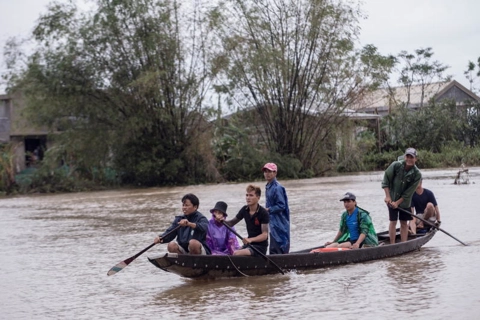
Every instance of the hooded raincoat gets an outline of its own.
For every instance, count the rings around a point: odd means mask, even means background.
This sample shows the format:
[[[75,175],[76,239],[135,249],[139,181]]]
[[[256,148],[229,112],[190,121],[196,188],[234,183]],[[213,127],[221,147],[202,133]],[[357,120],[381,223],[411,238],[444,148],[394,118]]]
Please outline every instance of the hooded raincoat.
[[[269,214],[270,220],[269,224],[270,232],[270,237],[274,239],[282,251],[284,253],[288,253],[290,248],[290,219],[289,214],[290,214],[287,195],[285,189],[275,178],[266,185],[266,207],[269,208]]]
[[[240,248],[235,234],[226,228],[223,224],[216,221],[214,217],[209,220],[207,236],[206,240],[209,247],[212,255],[233,255],[234,251]],[[234,229],[234,227],[231,228]]]

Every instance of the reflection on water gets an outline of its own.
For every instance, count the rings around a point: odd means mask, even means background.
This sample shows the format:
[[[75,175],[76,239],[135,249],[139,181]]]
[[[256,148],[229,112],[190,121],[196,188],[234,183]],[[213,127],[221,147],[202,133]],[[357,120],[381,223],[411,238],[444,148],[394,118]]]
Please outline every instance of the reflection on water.
[[[453,185],[455,170],[424,170],[424,186],[435,192],[442,214],[442,228],[470,245],[466,248],[440,231],[422,250],[407,255],[379,261],[280,275],[201,281],[183,279],[155,268],[147,260],[147,256],[166,251],[166,245],[157,245],[115,276],[107,277],[106,272],[114,265],[138,252],[150,244],[155,236],[167,228],[175,215],[181,212],[180,198],[189,191],[200,197],[200,211],[209,217],[209,210],[219,199],[229,203],[229,214],[235,214],[244,204],[245,184],[227,184],[82,193],[58,195],[24,196],[0,200],[0,300],[2,304],[0,319],[144,319],[150,317],[204,319],[243,319],[255,317],[261,319],[298,317],[308,319],[367,319],[413,317],[433,319],[477,319],[480,311],[479,285],[477,267],[480,263],[480,240],[477,229],[480,222],[475,199],[478,195],[477,181],[480,169],[470,168],[471,185]],[[356,175],[304,180],[282,181],[287,190],[291,208],[292,250],[298,250],[331,240],[337,231],[342,205],[339,199],[347,191],[355,192],[360,206],[370,212],[377,231],[387,230],[388,216],[383,200],[384,194],[380,186],[382,172]],[[245,225],[241,223],[237,227],[239,234],[246,234]],[[254,182],[264,189],[264,181]]]
[[[436,282],[438,279],[437,271],[443,269],[444,267],[441,261],[440,251],[434,249],[426,248],[408,255],[408,259],[404,257],[386,265],[386,277],[394,293],[390,298],[396,311],[403,311],[412,314],[419,310],[428,309],[429,305],[438,298],[435,289]]]

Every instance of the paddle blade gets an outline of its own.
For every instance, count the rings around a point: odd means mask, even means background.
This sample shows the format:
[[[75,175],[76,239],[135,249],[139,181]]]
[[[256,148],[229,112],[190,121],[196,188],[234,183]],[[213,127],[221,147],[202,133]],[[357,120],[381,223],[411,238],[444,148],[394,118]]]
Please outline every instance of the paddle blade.
[[[122,270],[138,257],[155,245],[155,243],[153,243],[135,255],[119,263],[110,269],[107,274],[109,276],[115,274],[120,271]]]
[[[122,270],[128,265],[128,264],[124,262],[126,261],[122,261],[110,269],[107,274],[108,276],[113,275]]]

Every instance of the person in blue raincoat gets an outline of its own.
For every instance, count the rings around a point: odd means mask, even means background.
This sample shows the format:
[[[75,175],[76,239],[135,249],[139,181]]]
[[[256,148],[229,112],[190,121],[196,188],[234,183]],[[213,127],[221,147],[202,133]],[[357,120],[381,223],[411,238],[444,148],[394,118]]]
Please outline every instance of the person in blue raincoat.
[[[267,181],[266,188],[266,210],[268,211],[270,218],[269,228],[270,228],[270,243],[269,254],[285,254],[289,252],[290,248],[290,214],[287,195],[284,187],[276,180],[277,172],[277,167],[275,163],[266,163],[262,169],[264,176]]]

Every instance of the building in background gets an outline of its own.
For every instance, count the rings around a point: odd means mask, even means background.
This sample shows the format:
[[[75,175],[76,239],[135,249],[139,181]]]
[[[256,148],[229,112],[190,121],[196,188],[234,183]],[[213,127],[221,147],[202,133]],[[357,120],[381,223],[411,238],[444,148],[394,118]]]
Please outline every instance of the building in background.
[[[47,137],[48,131],[46,128],[38,128],[34,126],[26,120],[23,114],[24,106],[22,97],[19,95],[0,95],[0,143],[10,143],[14,146],[15,154],[15,170],[17,173],[27,168],[35,166],[37,162],[43,159],[44,153],[49,146]]]
[[[413,85],[406,87],[381,88],[365,95],[359,102],[355,104],[353,108],[358,112],[362,112],[372,114],[377,114],[383,117],[387,115],[396,107],[405,104],[409,109],[416,110],[426,105],[432,100],[439,103],[441,100],[450,99],[456,102],[457,106],[463,106],[467,100],[472,101],[480,102],[480,97],[453,79],[452,81],[446,82],[431,83],[422,85]]]

